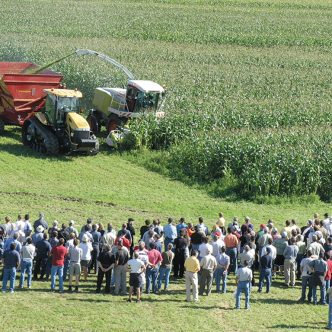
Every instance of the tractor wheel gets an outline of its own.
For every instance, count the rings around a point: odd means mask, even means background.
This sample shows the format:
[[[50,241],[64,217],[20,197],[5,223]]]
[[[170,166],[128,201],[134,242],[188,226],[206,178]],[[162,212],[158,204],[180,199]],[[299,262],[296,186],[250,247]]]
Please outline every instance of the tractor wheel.
[[[23,126],[22,129],[22,139],[23,145],[28,146],[32,146],[35,136],[35,128],[31,122],[30,121],[26,121]]]
[[[95,148],[94,148],[91,150],[87,152],[87,156],[88,155],[92,156],[98,154],[99,150],[99,141],[97,141]],[[97,139],[96,138],[93,134],[91,138],[93,139]]]
[[[0,119],[0,134],[1,136],[4,132],[5,126],[4,121]]]
[[[87,121],[90,127],[90,129],[93,133],[97,133],[101,131],[100,130],[101,128],[99,119],[95,116],[91,114],[87,117]]]

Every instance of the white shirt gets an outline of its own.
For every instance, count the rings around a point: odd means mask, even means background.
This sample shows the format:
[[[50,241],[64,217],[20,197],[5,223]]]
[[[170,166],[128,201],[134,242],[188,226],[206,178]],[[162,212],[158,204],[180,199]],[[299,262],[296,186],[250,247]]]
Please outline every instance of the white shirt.
[[[22,254],[22,259],[31,259],[31,261],[34,257],[35,251],[35,246],[32,244],[28,244],[30,245],[25,245],[22,247],[21,256]]]
[[[302,269],[301,277],[305,277],[310,276],[311,272],[311,270],[309,266],[309,263],[315,259],[312,257],[306,257],[301,260],[300,266]]]
[[[272,257],[272,260],[275,260],[277,252],[276,249],[277,248],[272,245],[268,245],[268,246],[262,248],[261,257],[265,255],[266,253],[266,248],[270,248],[271,251],[269,255]]]
[[[139,259],[130,259],[127,264],[130,268],[130,273],[140,273],[145,265],[143,261]]]
[[[252,270],[250,268],[246,267],[242,267],[237,270],[237,276],[239,281],[251,281],[252,279]]]
[[[212,254],[215,258],[216,257],[220,254],[220,248],[224,246],[225,246],[225,244],[223,240],[222,239],[218,239],[218,240],[212,243]]]
[[[204,269],[212,271],[215,270],[217,266],[217,262],[215,257],[210,254],[207,254],[200,262],[200,266]]]
[[[199,257],[203,258],[204,257],[208,254],[207,251],[208,248],[212,253],[213,249],[211,245],[207,243],[203,243],[201,244],[200,244],[198,249],[199,251]]]
[[[86,260],[90,261],[91,257],[91,252],[93,249],[92,244],[89,242],[86,243],[82,242],[79,246],[82,250],[82,260]]]

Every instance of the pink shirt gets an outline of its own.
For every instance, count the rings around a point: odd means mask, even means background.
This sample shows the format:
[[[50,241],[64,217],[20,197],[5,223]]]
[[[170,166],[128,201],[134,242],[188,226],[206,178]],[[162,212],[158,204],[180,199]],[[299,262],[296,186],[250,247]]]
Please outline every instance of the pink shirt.
[[[162,257],[159,251],[155,249],[153,249],[149,251],[148,254],[149,263],[153,264],[151,265],[156,265],[162,261]]]

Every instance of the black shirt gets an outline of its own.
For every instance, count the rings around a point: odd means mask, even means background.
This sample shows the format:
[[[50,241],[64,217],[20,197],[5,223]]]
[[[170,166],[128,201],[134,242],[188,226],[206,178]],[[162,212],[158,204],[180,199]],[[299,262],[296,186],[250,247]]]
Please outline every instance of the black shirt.
[[[174,245],[176,250],[179,251],[184,251],[187,247],[188,243],[186,239],[184,238],[176,238],[174,241]]]
[[[191,239],[191,243],[194,244],[198,245],[202,243],[203,241],[203,239],[205,236],[206,235],[201,232],[196,232],[192,234]]]
[[[122,249],[118,251],[115,254],[115,260],[117,261],[117,265],[125,265],[127,262],[129,257],[128,256],[128,251],[124,249]]]
[[[265,255],[261,257],[260,261],[260,265],[262,269],[268,269],[272,268],[272,257],[269,255]]]
[[[98,260],[101,264],[103,268],[107,268],[111,266],[111,265],[115,263],[115,258],[114,254],[110,251],[103,251],[99,254],[98,259]]]
[[[48,257],[48,255],[51,250],[51,246],[49,242],[47,240],[43,239],[43,240],[37,242],[36,245],[36,256],[39,257],[44,257],[42,258]]]

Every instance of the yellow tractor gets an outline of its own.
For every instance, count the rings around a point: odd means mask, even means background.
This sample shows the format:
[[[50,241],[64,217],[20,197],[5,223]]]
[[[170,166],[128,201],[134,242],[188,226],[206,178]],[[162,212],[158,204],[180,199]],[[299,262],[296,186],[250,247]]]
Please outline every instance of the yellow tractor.
[[[91,131],[88,122],[79,114],[79,102],[82,97],[82,93],[80,91],[64,89],[45,89],[46,97],[45,104],[40,111],[35,114],[24,122],[22,133],[23,144],[30,146],[39,151],[52,155],[56,155],[61,150],[68,152],[85,152],[89,154],[97,154],[99,150],[99,143],[97,139]]]

